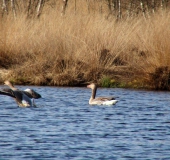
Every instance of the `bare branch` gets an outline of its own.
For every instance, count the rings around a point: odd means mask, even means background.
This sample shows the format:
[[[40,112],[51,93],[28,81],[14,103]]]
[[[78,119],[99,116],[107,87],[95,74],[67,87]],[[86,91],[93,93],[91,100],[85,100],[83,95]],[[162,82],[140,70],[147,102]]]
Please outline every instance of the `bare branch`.
[[[62,0],[63,2],[62,10],[61,14],[62,16],[65,15],[65,12],[67,5],[68,0]]]
[[[29,16],[31,8],[31,0],[28,1],[27,10],[27,16]]]
[[[39,17],[40,16],[43,4],[44,1],[43,0],[39,0],[37,7],[37,12],[36,16]]]
[[[152,0],[152,12],[155,13],[155,0]]]
[[[140,0],[140,4],[143,16],[145,17],[143,18],[146,18],[145,14],[144,5],[142,0]]]
[[[15,4],[14,0],[11,0],[11,6],[14,16],[15,19],[16,17],[16,15]]]
[[[118,0],[118,17],[120,20],[122,15],[121,14],[121,0]]]
[[[6,2],[7,1],[3,0],[2,9],[2,15],[3,15],[5,11],[8,15],[8,11],[7,7]]]

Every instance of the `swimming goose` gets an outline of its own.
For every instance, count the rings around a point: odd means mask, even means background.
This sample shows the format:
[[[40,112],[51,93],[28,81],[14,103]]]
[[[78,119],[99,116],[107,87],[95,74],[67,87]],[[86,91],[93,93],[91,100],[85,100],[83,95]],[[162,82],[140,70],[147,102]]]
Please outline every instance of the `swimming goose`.
[[[7,81],[5,81],[4,84],[5,85],[9,86],[11,88],[5,88],[1,90],[0,89],[0,94],[2,95],[6,95],[11,97],[14,98],[18,105],[18,106],[23,107],[27,107],[36,106],[34,102],[34,98],[35,99],[41,98],[41,95],[32,89],[27,89],[23,91],[20,90],[14,87],[11,82]]]
[[[89,84],[91,85],[87,85],[87,89],[88,88],[92,89],[92,93],[91,96],[89,100],[89,104],[92,105],[113,105],[117,103],[119,101],[114,99],[116,98],[112,97],[99,97],[95,98],[97,90],[97,85],[94,83]]]

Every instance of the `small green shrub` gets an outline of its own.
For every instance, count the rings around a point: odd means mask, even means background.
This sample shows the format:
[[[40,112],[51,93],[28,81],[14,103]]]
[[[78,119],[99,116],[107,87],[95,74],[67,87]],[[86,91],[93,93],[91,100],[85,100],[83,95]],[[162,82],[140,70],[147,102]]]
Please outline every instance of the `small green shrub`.
[[[111,81],[110,77],[106,76],[104,76],[101,78],[101,82],[100,82],[102,87],[107,87],[107,88],[111,86]]]

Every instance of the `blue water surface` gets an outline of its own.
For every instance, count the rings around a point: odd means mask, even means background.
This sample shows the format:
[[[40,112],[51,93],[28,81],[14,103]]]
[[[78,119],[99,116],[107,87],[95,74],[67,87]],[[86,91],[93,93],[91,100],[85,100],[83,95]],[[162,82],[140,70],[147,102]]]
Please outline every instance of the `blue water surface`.
[[[89,106],[88,101],[91,94],[91,90],[84,87],[42,87],[28,86],[42,94],[42,98],[37,100],[36,99],[37,108],[19,108],[11,97],[0,95],[0,160],[71,160],[156,160],[170,160],[170,92],[123,89],[105,89],[99,88],[97,92],[98,96],[104,95],[105,96],[115,96],[119,101],[116,105],[110,106]],[[28,87],[22,86],[16,86],[21,89],[25,89]]]

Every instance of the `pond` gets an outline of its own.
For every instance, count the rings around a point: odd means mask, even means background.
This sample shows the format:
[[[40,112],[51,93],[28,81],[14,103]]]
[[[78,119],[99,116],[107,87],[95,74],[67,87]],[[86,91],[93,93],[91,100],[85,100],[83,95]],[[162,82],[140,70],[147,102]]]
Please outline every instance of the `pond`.
[[[136,90],[128,89],[98,88],[97,95],[111,96],[112,95],[116,97],[119,101],[116,105],[110,106],[89,106],[88,101],[91,94],[91,90],[85,87],[48,87],[30,86],[28,87],[34,89],[42,95],[41,99],[36,100],[37,108],[19,108],[11,97],[0,95],[0,159],[5,160],[43,160],[47,159],[54,160],[127,160],[152,159],[170,160],[170,92],[156,91]],[[26,89],[26,86],[16,86],[21,89]]]

